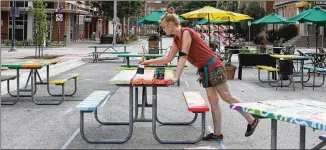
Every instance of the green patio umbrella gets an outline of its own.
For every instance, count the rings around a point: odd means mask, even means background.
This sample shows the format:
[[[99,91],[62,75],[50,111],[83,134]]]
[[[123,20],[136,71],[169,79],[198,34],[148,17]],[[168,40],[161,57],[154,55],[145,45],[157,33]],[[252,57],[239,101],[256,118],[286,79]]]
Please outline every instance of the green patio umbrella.
[[[273,35],[274,33],[274,24],[283,24],[287,23],[287,19],[277,14],[273,13],[272,13],[268,15],[253,22],[251,23],[254,24],[272,24],[273,26]]]
[[[253,22],[251,23],[254,24],[282,24],[287,23],[287,19],[281,16],[274,13],[272,13],[268,15]]]
[[[138,20],[137,19],[137,23],[150,24],[160,25],[159,24],[162,17],[163,16],[168,12],[160,10],[156,12],[155,12],[144,17]],[[179,21],[182,22],[184,21],[184,19],[179,17]]]
[[[326,11],[318,6],[314,6],[314,7],[303,12],[299,14],[288,19],[287,22],[291,23],[296,22],[304,23],[305,22],[310,22],[315,24],[316,26],[316,52],[317,54],[318,46],[318,26],[322,26],[325,25],[326,21]],[[313,88],[314,90],[315,77],[315,73],[314,74]],[[316,67],[315,58],[314,60],[314,67]],[[315,71],[315,69],[314,68],[314,73]]]

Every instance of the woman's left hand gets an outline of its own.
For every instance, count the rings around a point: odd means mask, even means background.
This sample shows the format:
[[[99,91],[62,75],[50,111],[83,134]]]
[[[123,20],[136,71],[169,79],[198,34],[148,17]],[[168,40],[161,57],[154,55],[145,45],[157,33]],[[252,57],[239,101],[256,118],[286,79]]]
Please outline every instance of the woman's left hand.
[[[169,78],[168,85],[174,85],[178,80],[178,78],[174,77],[170,79]]]

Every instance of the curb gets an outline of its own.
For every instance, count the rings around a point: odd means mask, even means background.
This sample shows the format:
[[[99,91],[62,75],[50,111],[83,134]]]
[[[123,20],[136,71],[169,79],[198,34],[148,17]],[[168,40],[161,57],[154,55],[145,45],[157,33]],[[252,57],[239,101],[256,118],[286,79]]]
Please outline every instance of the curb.
[[[86,63],[82,61],[82,58],[78,58],[76,59],[75,59],[67,61],[50,66],[50,77],[54,76],[72,69],[82,65]],[[30,72],[20,73],[20,83],[19,87],[22,88],[25,86],[29,73]],[[10,92],[15,91],[17,87],[17,79],[10,81]],[[7,82],[2,82],[1,85],[1,95],[3,95],[7,94]],[[42,80],[46,79],[46,67],[44,68],[38,70],[38,71]],[[30,85],[30,83],[27,84]]]

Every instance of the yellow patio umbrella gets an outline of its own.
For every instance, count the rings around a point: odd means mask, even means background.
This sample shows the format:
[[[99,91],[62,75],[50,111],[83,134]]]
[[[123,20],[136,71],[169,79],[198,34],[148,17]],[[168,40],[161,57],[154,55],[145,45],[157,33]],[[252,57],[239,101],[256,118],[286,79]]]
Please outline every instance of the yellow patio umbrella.
[[[247,15],[233,12],[228,11],[227,10],[226,15],[223,15],[211,18],[211,20],[216,21],[220,21],[227,20],[231,22],[234,22],[246,20],[250,20],[255,19]]]
[[[230,15],[226,13],[228,12],[223,10],[221,10],[210,6],[206,6],[200,9],[183,14],[181,16],[185,18],[204,18],[208,20],[209,30],[209,34],[210,32],[210,21],[212,21],[211,17],[212,18],[226,17]],[[209,44],[210,42],[210,33],[209,35]]]
[[[227,16],[227,11],[221,10],[210,6],[206,6],[200,9],[183,14],[181,16],[185,18],[205,18],[209,20],[210,21],[211,19],[209,18],[215,18],[222,17],[223,15]]]

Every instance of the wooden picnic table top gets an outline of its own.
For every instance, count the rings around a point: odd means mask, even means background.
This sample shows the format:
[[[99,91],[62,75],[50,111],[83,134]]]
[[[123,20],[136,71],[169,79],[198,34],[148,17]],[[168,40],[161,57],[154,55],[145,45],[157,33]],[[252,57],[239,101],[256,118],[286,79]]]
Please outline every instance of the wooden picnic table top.
[[[326,131],[326,103],[324,102],[317,101],[305,99],[301,99],[297,100],[273,100],[267,101],[251,102],[247,102],[232,104],[231,103],[230,108],[236,110],[240,111],[247,112],[260,116],[278,120],[300,125],[317,129]]]
[[[120,44],[112,45],[114,44],[110,45],[92,45],[87,47],[90,48],[101,48],[116,47],[128,47],[135,46],[142,47],[139,45],[128,45]]]
[[[132,52],[91,52],[88,54],[95,54],[93,53],[102,54],[127,54]]]
[[[148,65],[145,67],[177,67],[177,65]],[[121,64],[120,67],[138,67],[138,64],[130,64],[129,66],[125,64]],[[183,66],[186,67],[187,67],[187,65]]]
[[[274,58],[280,59],[284,58],[282,59],[286,59],[301,60],[308,60],[311,58],[309,56],[305,56],[291,55],[269,55]]]
[[[55,64],[61,61],[60,59],[47,60],[41,59],[29,59],[31,60],[26,60],[14,63],[2,64],[2,67],[7,67],[9,69],[38,69],[48,65]]]
[[[127,54],[117,54],[118,57],[141,57],[144,55],[140,53],[129,53]],[[144,54],[145,57],[162,57],[166,55],[163,54]],[[178,57],[178,55],[174,56],[177,57]]]
[[[171,70],[165,70],[165,72],[164,79],[156,79],[155,76],[155,70],[146,70],[145,69],[144,74],[136,74],[136,70],[123,70],[121,71],[109,81],[109,84],[124,85],[131,85],[129,84],[138,85],[166,85],[168,84],[168,80],[174,77],[173,71]]]

